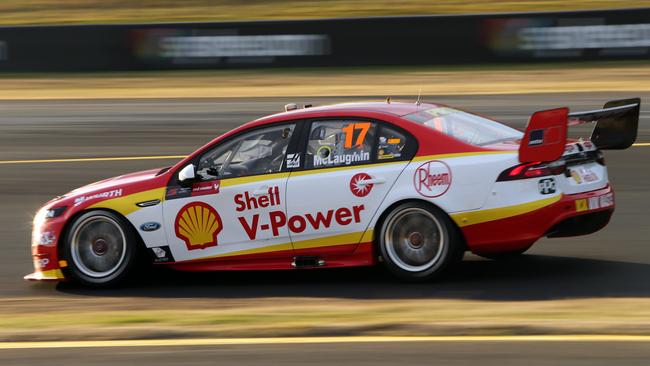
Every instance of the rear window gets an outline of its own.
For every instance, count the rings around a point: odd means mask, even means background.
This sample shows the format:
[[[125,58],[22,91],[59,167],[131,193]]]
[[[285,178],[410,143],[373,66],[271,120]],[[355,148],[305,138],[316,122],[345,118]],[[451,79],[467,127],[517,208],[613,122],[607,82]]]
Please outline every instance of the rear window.
[[[412,113],[405,116],[406,119],[421,124],[450,136],[466,143],[479,146],[491,144],[503,141],[522,139],[523,133],[519,131],[492,120],[469,113],[448,107],[437,107]]]

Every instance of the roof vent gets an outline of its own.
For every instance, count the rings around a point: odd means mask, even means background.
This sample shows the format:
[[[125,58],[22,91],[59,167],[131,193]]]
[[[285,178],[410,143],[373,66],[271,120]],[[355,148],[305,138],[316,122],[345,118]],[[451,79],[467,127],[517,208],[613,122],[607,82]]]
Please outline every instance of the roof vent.
[[[298,109],[298,107],[296,103],[289,103],[284,106],[286,112]]]

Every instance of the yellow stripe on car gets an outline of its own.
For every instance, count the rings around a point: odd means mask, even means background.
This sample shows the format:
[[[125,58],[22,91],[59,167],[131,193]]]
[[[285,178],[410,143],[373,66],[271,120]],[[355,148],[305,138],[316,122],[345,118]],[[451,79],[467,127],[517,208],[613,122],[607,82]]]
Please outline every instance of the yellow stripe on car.
[[[222,187],[226,187],[239,185],[257,182],[262,181],[270,181],[275,179],[279,179],[288,178],[290,173],[288,171],[284,173],[265,174],[259,175],[249,176],[234,178],[229,178],[221,180],[220,183]]]
[[[364,232],[360,241],[361,232],[357,232],[317,238],[294,242],[293,246],[296,250],[301,249],[308,249],[322,247],[327,247],[339,245],[351,244],[355,244],[361,242],[365,242],[363,239],[372,238],[372,230],[367,230],[369,231]],[[371,234],[366,234],[369,232]],[[367,240],[369,241],[373,239]]]
[[[111,209],[125,216],[140,209],[135,203],[153,200],[163,200],[165,196],[166,188],[164,187],[144,191],[124,196],[101,201],[90,206],[89,209],[102,208]]]
[[[322,168],[306,170],[290,172],[292,177],[319,174],[325,174],[330,172],[350,170],[357,169],[361,169],[365,167],[371,167],[384,166],[396,164],[404,164],[409,162],[407,161],[392,161],[394,162],[377,163],[373,163],[354,165],[350,165],[327,168]]]
[[[561,194],[553,197],[521,204],[495,208],[457,213],[451,214],[452,219],[461,227],[478,224],[491,221],[517,216],[542,208],[559,201],[561,198]]]
[[[203,261],[208,259],[223,258],[245,255],[268,253],[298,249],[308,249],[322,247],[328,247],[349,244],[356,244],[361,242],[365,243],[373,240],[373,230],[368,230],[364,232],[358,232],[322,237],[300,241],[293,243],[284,243],[249,249],[230,252],[184,261],[180,261],[176,263]]]

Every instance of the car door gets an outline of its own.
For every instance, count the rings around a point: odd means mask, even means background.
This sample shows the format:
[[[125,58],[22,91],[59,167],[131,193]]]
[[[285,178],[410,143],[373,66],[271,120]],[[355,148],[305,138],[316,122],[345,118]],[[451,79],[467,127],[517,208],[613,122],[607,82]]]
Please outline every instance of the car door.
[[[244,254],[249,261],[259,258],[291,257],[291,246],[287,228],[281,224],[286,208],[284,200],[289,169],[286,158],[297,142],[296,123],[275,125],[246,132],[221,143],[194,159],[196,179],[186,185],[174,178],[170,183],[163,206],[166,234],[173,258],[176,262],[199,259],[235,258]]]
[[[312,121],[302,134],[301,151],[304,157],[299,169],[292,171],[287,184],[287,224],[295,253],[299,255],[351,254],[360,242],[371,241],[372,229],[366,230],[374,214],[417,148],[413,140],[407,140],[407,134],[393,126],[368,120],[338,119]]]

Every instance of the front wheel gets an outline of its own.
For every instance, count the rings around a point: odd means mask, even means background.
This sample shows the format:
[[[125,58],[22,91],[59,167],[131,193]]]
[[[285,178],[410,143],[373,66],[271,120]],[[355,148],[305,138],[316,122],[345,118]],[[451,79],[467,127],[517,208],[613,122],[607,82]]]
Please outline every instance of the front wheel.
[[[135,267],[138,241],[137,236],[130,224],[122,217],[111,212],[98,210],[88,212],[78,217],[69,228],[66,233],[64,244],[64,256],[69,264],[65,270],[67,276],[76,282],[93,287],[111,287],[125,280]]]
[[[423,203],[406,203],[397,207],[388,214],[382,224],[379,239],[380,252],[389,271],[400,278],[409,281],[424,281],[432,279],[438,276],[453,263],[459,260],[464,252],[464,247],[456,228],[449,218],[440,210]]]

